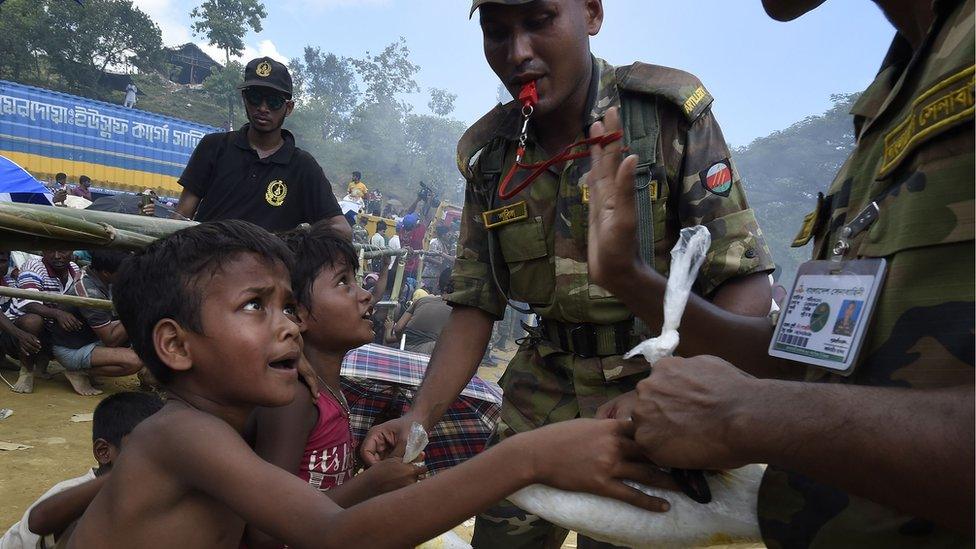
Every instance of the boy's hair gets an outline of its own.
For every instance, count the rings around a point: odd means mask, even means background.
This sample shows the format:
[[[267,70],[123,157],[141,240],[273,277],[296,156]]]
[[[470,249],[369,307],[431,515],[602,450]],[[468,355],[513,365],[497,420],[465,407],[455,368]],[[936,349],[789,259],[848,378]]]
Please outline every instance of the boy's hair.
[[[291,272],[292,288],[297,300],[311,311],[311,299],[312,287],[315,279],[323,268],[333,266],[350,266],[355,270],[358,265],[358,257],[351,243],[333,229],[326,223],[318,222],[306,230],[299,229],[280,236],[291,250],[294,256]]]
[[[256,225],[241,220],[223,220],[198,225],[181,230],[150,245],[123,262],[113,286],[113,302],[135,351],[160,383],[165,384],[172,379],[173,373],[159,358],[154,348],[153,331],[159,320],[170,318],[185,329],[202,334],[200,315],[206,284],[223,265],[241,254],[252,253],[272,264],[278,262],[289,268],[291,264],[291,254],[281,240]]]
[[[55,181],[61,181],[66,180],[67,176],[65,173],[61,172],[58,172],[55,177]]]
[[[83,175],[79,177],[79,184],[82,184],[86,182],[91,182],[91,178],[87,175]]]
[[[101,401],[95,408],[93,417],[92,440],[103,439],[114,446],[119,447],[122,438],[130,433],[138,424],[152,415],[162,408],[165,403],[156,395],[151,393],[131,392],[121,392],[110,395]]]
[[[104,248],[88,250],[91,257],[90,269],[110,273],[116,273],[119,269],[124,260],[132,256],[131,252],[115,249]]]

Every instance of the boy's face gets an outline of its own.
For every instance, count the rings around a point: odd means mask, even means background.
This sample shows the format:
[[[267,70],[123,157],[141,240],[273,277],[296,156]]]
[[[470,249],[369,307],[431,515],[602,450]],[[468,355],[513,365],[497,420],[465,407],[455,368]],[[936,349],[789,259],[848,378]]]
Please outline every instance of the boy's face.
[[[372,320],[371,294],[357,284],[353,268],[345,263],[325,267],[320,271],[311,288],[311,308],[305,320],[306,327],[305,336],[306,343],[322,350],[344,352],[372,341],[374,336]]]
[[[200,279],[198,290],[204,298],[200,310],[202,333],[185,332],[185,342],[197,386],[208,392],[205,396],[225,405],[250,406],[278,406],[290,403],[294,398],[297,376],[296,364],[300,354],[300,336],[288,271],[281,263],[272,264],[254,254],[241,254],[227,262],[209,279]]]
[[[513,97],[517,97],[522,86],[531,81],[537,81],[539,98],[535,113],[547,114],[559,108],[576,91],[587,86],[585,79],[590,61],[588,36],[597,34],[602,24],[602,3],[596,0],[539,0],[519,5],[486,4],[479,7],[485,55],[490,66]]]

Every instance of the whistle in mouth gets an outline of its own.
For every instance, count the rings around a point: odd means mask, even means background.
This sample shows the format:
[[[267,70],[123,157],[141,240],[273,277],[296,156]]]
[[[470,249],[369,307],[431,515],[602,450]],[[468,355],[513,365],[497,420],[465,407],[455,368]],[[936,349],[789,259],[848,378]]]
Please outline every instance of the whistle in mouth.
[[[522,86],[518,96],[518,101],[525,107],[533,107],[539,100],[536,81],[530,81]]]

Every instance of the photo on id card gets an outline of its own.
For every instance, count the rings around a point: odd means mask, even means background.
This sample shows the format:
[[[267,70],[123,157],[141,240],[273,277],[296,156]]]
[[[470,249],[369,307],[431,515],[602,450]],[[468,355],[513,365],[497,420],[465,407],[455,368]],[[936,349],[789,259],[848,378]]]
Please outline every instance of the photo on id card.
[[[769,349],[769,355],[819,367],[841,375],[848,375],[852,372],[863,343],[884,279],[886,263],[884,259],[863,259],[850,261],[810,261],[801,265],[789,295],[783,306]]]

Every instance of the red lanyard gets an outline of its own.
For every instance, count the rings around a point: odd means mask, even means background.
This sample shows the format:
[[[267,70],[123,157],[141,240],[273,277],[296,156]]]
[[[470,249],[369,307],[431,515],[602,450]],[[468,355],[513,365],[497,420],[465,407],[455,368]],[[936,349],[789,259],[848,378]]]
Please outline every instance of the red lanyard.
[[[589,155],[589,146],[596,144],[605,146],[622,138],[622,131],[617,131],[597,137],[592,137],[578,141],[566,147],[557,155],[545,161],[531,164],[525,164],[521,162],[525,152],[528,123],[538,99],[538,95],[535,80],[524,85],[519,94],[518,100],[522,105],[523,124],[518,141],[515,162],[510,170],[501,183],[498,189],[498,196],[503,200],[508,200],[526,188],[551,166],[565,161],[582,158]],[[508,187],[517,170],[532,170],[530,174],[513,189],[509,190]],[[573,152],[573,149],[586,145],[587,150]]]

